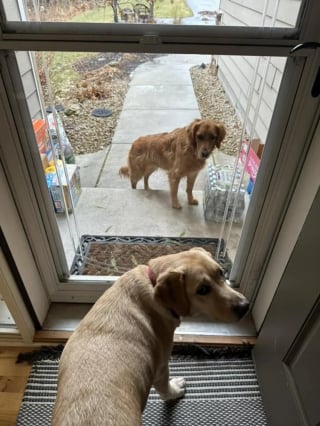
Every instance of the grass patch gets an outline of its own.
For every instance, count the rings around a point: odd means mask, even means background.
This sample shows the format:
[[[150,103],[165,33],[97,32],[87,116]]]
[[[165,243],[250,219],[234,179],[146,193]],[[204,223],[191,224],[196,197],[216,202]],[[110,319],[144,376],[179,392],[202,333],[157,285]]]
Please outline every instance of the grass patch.
[[[192,12],[184,0],[156,0],[154,6],[154,19],[167,18],[172,18],[176,20],[192,16]],[[77,22],[108,23],[113,22],[113,11],[111,6],[106,6],[93,9],[82,13],[76,16],[72,20],[72,22]],[[128,3],[128,7],[132,7],[135,3]],[[123,3],[123,7],[127,5]],[[120,21],[120,15],[119,18]]]
[[[55,52],[48,55],[52,55],[50,60],[48,60],[49,64],[49,74],[54,96],[64,96],[66,92],[70,92],[70,87],[74,86],[77,81],[78,81],[79,77],[78,73],[72,67],[74,63],[83,58],[96,55],[96,53],[82,52]]]
[[[47,57],[49,66],[49,73],[54,96],[63,96],[79,79],[78,73],[73,69],[72,65],[77,61],[82,58],[96,55],[96,53],[80,52],[57,52],[51,53],[49,52]],[[179,23],[182,18],[193,16],[192,13],[184,0],[156,0],[154,7],[154,19],[167,18],[173,18],[175,23]],[[109,23],[113,22],[113,11],[110,5],[105,7],[99,7],[86,11],[75,16],[71,22],[88,23]]]
[[[160,18],[174,18],[175,20],[193,16],[192,15],[192,12],[184,0],[156,0],[154,7],[154,15],[155,19]]]
[[[110,6],[106,6],[106,7],[97,8],[87,11],[76,16],[72,19],[72,22],[84,22],[91,23],[89,22],[98,23],[108,23],[113,22],[113,11],[111,7]]]

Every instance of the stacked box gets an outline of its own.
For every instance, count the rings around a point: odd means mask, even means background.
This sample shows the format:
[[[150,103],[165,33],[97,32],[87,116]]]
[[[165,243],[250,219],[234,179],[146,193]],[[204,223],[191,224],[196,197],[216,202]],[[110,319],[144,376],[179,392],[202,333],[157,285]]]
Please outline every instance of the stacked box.
[[[38,147],[40,153],[44,154],[48,153],[47,152],[50,148],[50,144],[48,132],[46,123],[44,119],[36,119],[38,120],[33,120],[33,126],[36,139]]]
[[[40,153],[41,160],[44,172],[46,168],[50,166],[49,165],[48,159],[46,154]]]
[[[54,208],[56,213],[61,213],[65,212],[65,205],[63,195],[63,193],[66,201],[66,207],[70,213],[72,210],[72,204],[67,186],[67,182],[63,167],[60,167],[59,172],[61,179],[62,189],[59,183],[57,172],[50,173],[46,174],[46,178],[48,187],[53,201]],[[79,166],[71,164],[67,164],[66,167],[68,175],[70,185],[70,189],[73,205],[76,206],[80,196],[81,192],[81,188]]]
[[[209,221],[222,222],[224,215],[229,192],[231,190],[230,201],[226,218],[227,222],[231,220],[232,210],[236,201],[236,206],[234,216],[234,222],[239,224],[242,220],[242,218],[245,207],[245,186],[241,183],[239,192],[237,195],[237,189],[231,189],[232,180],[233,172],[233,168],[229,166],[213,166],[211,163],[208,167],[208,173],[204,191],[203,206],[205,219]],[[238,170],[237,173],[234,184],[234,188],[238,188],[240,177],[240,173]]]
[[[53,160],[53,154],[50,140],[46,121],[43,119],[36,119],[38,120],[33,120],[33,126],[39,151],[41,156],[42,163],[45,164],[46,161],[45,162],[44,156],[46,156],[46,159],[49,162]],[[55,152],[57,155],[57,145],[54,145]]]

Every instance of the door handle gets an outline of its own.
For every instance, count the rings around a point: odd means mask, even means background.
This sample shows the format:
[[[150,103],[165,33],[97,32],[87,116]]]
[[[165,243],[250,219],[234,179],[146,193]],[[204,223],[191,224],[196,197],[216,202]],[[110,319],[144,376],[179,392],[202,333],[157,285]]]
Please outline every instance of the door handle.
[[[315,49],[320,47],[320,43],[316,42],[305,42],[297,45],[290,50],[290,53],[294,53],[302,49]]]
[[[294,53],[302,49],[307,48],[316,49],[320,47],[320,43],[316,42],[306,42],[297,45],[293,48],[291,49],[290,53]],[[317,98],[320,94],[320,67],[319,67],[311,92],[312,97]]]

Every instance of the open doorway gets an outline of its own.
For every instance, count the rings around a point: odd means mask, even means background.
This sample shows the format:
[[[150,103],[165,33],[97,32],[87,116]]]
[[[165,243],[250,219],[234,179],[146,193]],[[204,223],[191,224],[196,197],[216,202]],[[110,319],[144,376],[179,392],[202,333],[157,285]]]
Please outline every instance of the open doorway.
[[[193,71],[201,72],[200,83],[207,71],[221,85],[235,116],[239,121],[235,152],[216,151],[196,183],[202,186],[195,189],[200,192],[199,206],[183,206],[182,212],[177,212],[170,207],[166,177],[155,177],[155,189],[149,192],[139,190],[131,191],[129,181],[121,180],[118,175],[110,178],[112,160],[116,155],[116,149],[121,156],[121,163],[125,162],[125,152],[120,153],[120,148],[128,149],[135,136],[161,131],[169,131],[176,127],[187,125],[190,121],[177,119],[178,114],[169,117],[176,122],[159,119],[149,120],[151,113],[150,104],[144,107],[148,118],[143,120],[143,127],[134,120],[130,127],[132,137],[129,142],[117,128],[122,116],[131,109],[126,107],[126,99],[124,99],[118,121],[112,125],[114,132],[110,142],[99,146],[103,148],[91,153],[76,153],[70,121],[77,118],[79,107],[69,108],[74,103],[70,97],[67,103],[57,88],[59,81],[52,78],[52,66],[55,61],[57,75],[64,78],[76,93],[79,88],[82,96],[95,96],[102,87],[94,87],[94,75],[88,69],[85,83],[77,87],[72,75],[81,61],[86,66],[88,59],[117,71],[117,60],[110,65],[106,59],[111,44],[79,44],[62,46],[60,40],[63,35],[50,44],[50,51],[44,65],[37,69],[39,63],[32,58],[32,42],[26,44],[28,49],[21,49],[21,45],[15,49],[25,91],[24,95],[30,107],[29,94],[38,95],[38,111],[30,110],[29,119],[36,120],[44,120],[47,132],[52,136],[47,150],[57,162],[53,166],[53,174],[62,167],[61,175],[57,173],[58,186],[63,213],[57,212],[51,189],[48,185],[41,160],[48,160],[37,151],[37,135],[33,128],[33,137],[22,140],[23,150],[34,185],[34,193],[39,204],[44,226],[51,257],[47,264],[55,268],[57,281],[46,284],[52,301],[94,301],[100,291],[115,278],[111,275],[102,275],[100,280],[97,274],[83,276],[80,271],[71,272],[78,249],[80,258],[89,257],[83,252],[81,238],[85,235],[93,236],[102,234],[119,237],[143,237],[179,239],[189,238],[202,239],[216,239],[219,259],[227,260],[227,271],[233,281],[238,285],[241,281],[237,275],[237,265],[245,263],[248,253],[241,250],[242,258],[237,260],[239,239],[245,239],[248,249],[258,218],[249,233],[241,234],[243,227],[248,230],[247,212],[263,206],[260,201],[252,207],[252,199],[265,196],[263,192],[259,192],[259,197],[255,195],[257,186],[255,180],[259,181],[259,172],[264,162],[264,158],[261,154],[265,147],[270,146],[268,160],[270,163],[270,151],[275,153],[271,161],[277,162],[276,156],[280,149],[275,138],[269,137],[269,125],[273,118],[272,114],[285,65],[293,76],[293,62],[291,58],[286,62],[289,51],[288,47],[282,45],[276,47],[276,39],[284,37],[283,20],[274,15],[271,20],[271,26],[281,27],[280,31],[275,33],[275,47],[270,47],[274,42],[269,41],[269,47],[264,47],[262,40],[253,42],[252,47],[240,49],[239,46],[224,50],[221,46],[217,49],[201,48],[203,55],[199,55],[198,49],[194,45],[191,49],[184,48],[182,44],[177,48],[165,48],[161,42],[155,49],[152,43],[157,43],[157,39],[146,38],[137,48],[136,53],[132,47],[118,44],[118,48],[112,47],[112,55],[121,57],[150,54],[150,60],[144,61],[132,70],[130,84],[141,70],[156,72],[155,66],[170,70],[173,58],[176,62],[182,61],[179,66],[188,72],[189,83],[185,84],[182,78],[176,75],[170,87],[180,86],[182,96],[174,96],[174,91],[170,93],[174,101],[181,104],[168,103],[172,111],[176,107],[192,112],[192,119],[203,115],[194,89],[195,100],[194,108],[186,107],[188,98],[183,96],[185,86],[193,86]],[[140,221],[132,222],[131,197],[136,197],[144,207],[149,205],[156,206],[156,216],[146,215],[147,207],[134,215]],[[98,202],[84,198],[92,189],[97,193],[106,189],[113,194],[115,199],[122,201],[121,207],[116,208],[114,199],[110,196],[104,199],[100,196]],[[95,176],[90,171],[90,166],[86,167],[90,162],[82,161],[81,155],[92,155],[100,160],[99,173]],[[213,198],[223,194],[223,208],[216,217],[209,208]],[[135,83],[128,87],[127,94],[132,88],[137,92],[145,89],[146,101],[151,99],[147,86],[154,88],[154,77],[151,84]],[[34,27],[40,29],[48,28],[45,38],[52,39],[50,32],[54,32],[55,24],[47,26],[43,21],[39,27],[31,22],[23,31],[30,31]],[[93,129],[103,130],[105,124],[112,119],[113,115],[108,117],[94,117],[96,126],[89,126]],[[112,27],[112,38],[122,37],[122,31],[129,30],[124,23],[121,29]],[[260,12],[262,27],[267,24],[266,18],[271,16],[270,10],[264,9]],[[72,149],[70,156],[66,155],[63,144],[64,132]],[[87,170],[93,182],[84,187],[85,178],[81,179],[81,171]],[[73,124],[74,134],[80,133],[83,119],[78,115],[80,119]],[[24,77],[33,74],[35,91],[25,90],[31,87]],[[76,61],[69,61],[69,74],[64,68],[65,62],[60,59],[68,55]],[[47,55],[43,50],[45,46],[36,43],[37,55],[42,57]],[[294,28],[297,24],[298,8],[294,17],[290,16],[289,27]],[[181,27],[176,27],[174,31],[180,44],[183,42]],[[159,25],[162,32],[168,30],[170,44],[172,40],[171,27]],[[130,36],[136,37],[136,32],[140,31],[139,26],[130,27]],[[137,96],[133,96],[131,111],[140,110],[136,104]],[[187,220],[181,221],[181,217],[188,212],[191,225],[186,227]],[[110,105],[104,102],[93,109],[106,110]],[[31,57],[30,68],[25,66],[23,55]],[[78,37],[81,24],[71,26]],[[74,178],[78,191],[73,198],[72,188]],[[117,260],[111,260],[110,264],[115,270],[119,267]],[[10,16],[8,27],[20,28],[16,22],[11,22]],[[297,75],[303,64],[301,59],[295,69]],[[146,235],[148,221],[152,226],[150,235]],[[8,67],[9,74],[15,65],[12,59]],[[120,226],[130,223],[131,228],[121,230]],[[227,21],[225,13],[223,22],[226,26],[234,24]],[[260,178],[260,188],[265,183],[264,192],[267,187],[267,178],[264,183]],[[96,31],[101,35],[102,27],[95,26]],[[173,226],[172,236],[168,231],[168,225]],[[249,168],[249,160],[251,165],[254,157],[255,161],[253,168]],[[38,261],[40,252],[34,247],[37,252],[35,257]],[[142,232],[137,228],[136,222],[141,224]],[[220,178],[221,187],[214,186]],[[223,160],[230,157],[231,165]],[[57,150],[52,139],[57,139]],[[83,58],[76,58],[80,51]],[[158,120],[159,131],[154,125]],[[52,87],[46,92],[46,84]],[[130,258],[134,265],[136,257]],[[70,178],[68,169],[73,169]],[[98,188],[103,184],[111,186]],[[159,222],[162,228],[154,226]],[[169,127],[162,129],[164,123]],[[163,220],[159,221],[160,212]],[[113,185],[124,185],[114,188]],[[293,38],[293,32],[288,31]],[[233,79],[236,85],[231,85]],[[84,105],[83,98],[80,107]],[[24,117],[23,122],[29,121]],[[66,178],[65,184],[61,179]],[[183,192],[183,182],[181,188]]]
[[[33,118],[34,133],[41,160],[39,175],[44,173],[49,197],[48,211],[53,209],[66,260],[65,278],[90,279],[102,278],[110,283],[127,270],[156,256],[183,250],[195,246],[204,246],[224,267],[226,276],[235,275],[233,267],[259,167],[285,62],[283,58],[273,58],[172,54],[80,53],[42,52],[33,56],[38,84],[41,118]],[[226,135],[219,148],[213,151],[197,178],[194,190],[199,205],[188,205],[185,189],[185,179],[180,182],[179,195],[182,209],[173,209],[170,202],[169,185],[166,172],[159,170],[150,177],[150,190],[144,190],[141,181],[134,191],[128,179],[120,178],[119,169],[126,163],[129,150],[133,142],[142,135],[169,132],[176,128],[187,127],[197,118],[217,120],[226,127]],[[232,80],[230,76],[240,62],[245,71]],[[40,124],[44,134],[37,129]]]

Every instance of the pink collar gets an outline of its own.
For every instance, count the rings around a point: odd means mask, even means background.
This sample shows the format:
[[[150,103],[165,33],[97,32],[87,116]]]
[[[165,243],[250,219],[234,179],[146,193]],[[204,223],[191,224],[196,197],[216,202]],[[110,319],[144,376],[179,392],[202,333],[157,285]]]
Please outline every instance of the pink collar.
[[[153,288],[156,284],[156,277],[154,273],[150,267],[151,266],[148,266],[147,273],[148,277],[150,280],[153,286]]]

